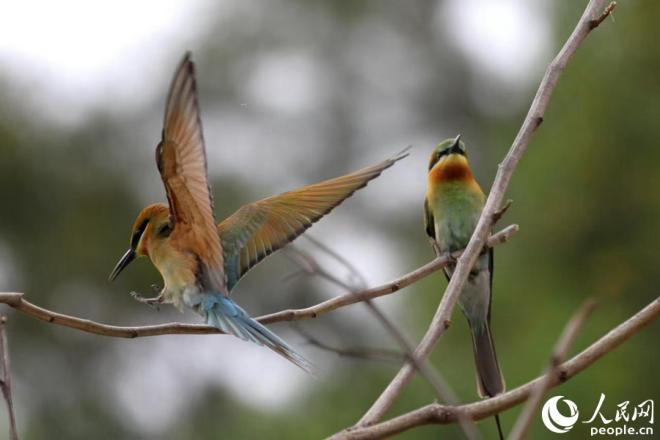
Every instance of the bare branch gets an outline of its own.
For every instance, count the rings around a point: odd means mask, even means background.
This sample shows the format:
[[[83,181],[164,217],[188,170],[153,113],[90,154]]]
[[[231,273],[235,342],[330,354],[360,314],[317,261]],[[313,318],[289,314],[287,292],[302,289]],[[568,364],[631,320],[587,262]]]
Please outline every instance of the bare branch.
[[[381,286],[375,287],[352,293],[347,293],[307,308],[286,310],[263,316],[259,318],[260,322],[266,324],[276,322],[315,318],[320,315],[343,307],[396,292],[439,270],[459,257],[460,251],[450,257],[441,256],[419,268],[395,280]],[[490,237],[487,242],[487,247],[494,247],[508,241],[520,228],[514,224],[507,227]]]
[[[356,269],[354,265],[343,256],[309,234],[304,234],[303,236],[314,245],[343,265],[350,273],[355,283],[354,288],[349,290],[362,290],[366,288],[367,284],[365,277]]]
[[[11,292],[0,292],[0,302],[5,304],[25,314],[46,322],[90,333],[108,337],[131,338],[157,336],[169,334],[222,334],[216,327],[198,324],[170,323],[146,326],[118,326],[99,323],[91,320],[76,317],[55,312],[35,305],[26,300],[23,293]],[[256,318],[260,323],[267,324],[285,321],[292,321],[313,318],[325,313],[369,299],[393,293],[438,270],[451,261],[445,257],[440,257],[413,271],[387,284],[355,293],[348,293],[323,302],[311,307],[300,309],[290,309]],[[511,225],[489,238],[489,246],[495,246],[505,242],[518,231],[518,225]]]
[[[538,382],[538,386],[533,389],[521,414],[515,424],[509,436],[509,440],[520,440],[524,438],[530,427],[534,417],[544,395],[551,385],[553,377],[557,377],[561,364],[565,359],[569,350],[587,318],[592,313],[597,303],[593,300],[587,300],[566,325],[552,353],[549,364],[543,378]]]
[[[546,374],[507,392],[491,398],[455,407],[436,404],[430,404],[389,420],[367,427],[350,428],[332,436],[332,440],[376,439],[388,437],[422,425],[433,424],[449,424],[457,421],[457,415],[459,411],[474,420],[480,420],[502,412],[523,402],[538,388],[540,383],[546,380]],[[655,320],[660,314],[660,296],[633,316],[619,325],[574,357],[560,365],[554,374],[550,376],[549,387],[551,388],[564,382],[581,372],[615,349]]]
[[[611,1],[598,18],[590,22],[591,29],[594,29],[600,25],[607,17],[612,17],[613,19],[613,12],[617,5],[617,1]]]
[[[166,334],[218,334],[223,333],[214,327],[204,325],[173,323],[145,326],[117,326],[98,323],[93,321],[51,311],[35,305],[24,299],[23,293],[3,292],[0,295],[0,303],[4,303],[25,314],[46,322],[98,335],[111,337],[130,338],[165,335]]]
[[[431,385],[439,400],[447,404],[456,404],[453,391],[440,373],[430,366],[426,360],[420,360],[415,357],[413,345],[410,341],[391,319],[384,314],[370,299],[365,299],[364,303],[385,329],[393,338],[404,352],[407,359],[427,382]],[[354,295],[354,288],[320,266],[314,258],[296,249],[299,258],[306,260],[302,267],[311,268],[308,273],[313,276],[318,276],[343,288]],[[366,283],[365,279],[348,260],[317,240],[309,238],[317,247],[338,261],[349,270],[362,288]],[[458,422],[468,440],[473,440],[481,438],[480,433],[471,421],[464,416],[459,414]]]
[[[513,201],[512,199],[507,199],[500,208],[495,211],[492,216],[492,223],[495,224],[499,221],[510,207],[512,205]]]
[[[11,440],[18,440],[12,397],[11,389],[10,360],[5,326],[6,324],[6,316],[0,316],[0,354],[2,366],[2,377],[0,380],[0,386],[7,408],[9,423],[9,436]]]
[[[387,349],[377,349],[365,347],[352,347],[346,348],[333,346],[323,341],[309,333],[300,326],[296,325],[293,327],[309,344],[321,350],[337,354],[338,356],[356,359],[383,362],[394,363],[398,364],[406,359],[405,354],[399,351]]]
[[[571,35],[547,69],[525,119],[509,151],[499,167],[480,218],[468,245],[458,262],[436,312],[428,329],[418,346],[415,353],[419,359],[425,359],[430,354],[439,338],[449,326],[452,312],[464,284],[479,255],[484,247],[496,212],[502,204],[505,193],[517,165],[528,146],[532,136],[543,120],[546,108],[560,75],[566,66],[569,60],[586,37],[601,21],[602,14],[611,13],[614,6],[609,6],[603,13],[603,0],[591,0]],[[414,375],[414,368],[408,363],[403,367],[357,424],[357,426],[366,426],[379,421]]]

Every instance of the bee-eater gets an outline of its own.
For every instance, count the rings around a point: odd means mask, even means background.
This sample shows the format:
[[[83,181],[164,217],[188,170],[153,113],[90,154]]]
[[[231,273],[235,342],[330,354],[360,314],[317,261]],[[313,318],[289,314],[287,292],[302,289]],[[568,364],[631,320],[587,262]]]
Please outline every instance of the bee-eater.
[[[466,247],[476,226],[485,202],[484,194],[474,177],[468,164],[466,148],[459,135],[455,138],[445,140],[438,144],[430,158],[427,182],[427,190],[425,202],[425,227],[435,249],[438,254],[447,254]],[[476,368],[478,393],[482,397],[491,397],[501,393],[506,389],[497,359],[490,326],[493,266],[493,252],[491,248],[479,257],[466,282],[458,299],[458,303],[468,322],[471,331]],[[452,275],[455,265],[448,265],[443,269],[448,280]]]
[[[281,338],[253,319],[229,297],[229,292],[249,269],[270,254],[293,240],[333,208],[407,154],[402,154],[356,172],[248,204],[216,226],[213,211],[213,201],[208,182],[206,157],[192,61],[188,52],[175,72],[166,103],[162,138],[156,149],[156,162],[163,181],[168,202],[149,205],[140,212],[132,227],[130,247],[117,264],[109,277],[112,281],[135,257],[148,257],[162,275],[164,286],[157,298],[137,298],[149,304],[170,303],[178,308],[189,307],[201,315],[207,324],[247,341],[266,346],[305,370],[310,371],[310,363],[294,351]]]

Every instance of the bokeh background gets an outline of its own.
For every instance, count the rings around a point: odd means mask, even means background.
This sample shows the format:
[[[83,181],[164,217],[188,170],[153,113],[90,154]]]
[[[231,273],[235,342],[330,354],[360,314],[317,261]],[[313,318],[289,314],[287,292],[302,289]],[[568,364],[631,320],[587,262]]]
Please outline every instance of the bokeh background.
[[[586,1],[470,0],[422,1],[222,1],[102,2],[29,0],[4,4],[0,18],[0,291],[22,291],[30,301],[54,310],[121,326],[172,321],[198,322],[198,317],[163,308],[159,313],[133,301],[128,291],[150,292],[150,284],[162,282],[148,261],[133,263],[113,285],[106,277],[128,244],[130,226],[142,205],[165,199],[152,155],[160,133],[165,94],[174,68],[186,49],[194,51],[216,212],[222,219],[244,203],[373,164],[412,144],[410,155],[311,229],[311,234],[348,258],[373,286],[399,276],[433,258],[421,226],[427,156],[438,140],[463,133],[475,173],[487,190],[526,112],[544,69],[579,17]],[[510,389],[540,373],[565,322],[588,296],[601,302],[573,348],[581,349],[658,296],[660,191],[660,47],[657,43],[658,2],[627,1],[584,43],[560,80],[544,121],[514,176],[508,195],[515,202],[500,224],[519,223],[522,231],[508,244],[497,249],[493,323],[499,357]],[[315,348],[287,323],[272,326],[319,367],[318,378],[307,376],[269,351],[225,336],[169,336],[131,340],[103,338],[43,323],[1,307],[7,316],[15,402],[20,433],[24,439],[307,439],[324,437],[356,422],[399,368],[398,364],[349,359]],[[574,399],[586,420],[605,392],[604,414],[613,418],[618,402],[659,398],[657,323],[552,393]],[[297,267],[279,252],[250,272],[234,292],[236,300],[254,315],[312,304],[341,292],[320,280],[284,278]],[[397,348],[378,323],[359,305],[302,323],[304,330],[334,347]],[[446,283],[439,274],[377,302],[416,340],[424,333]],[[465,403],[477,399],[468,329],[457,311],[454,324],[431,358]],[[421,379],[414,380],[389,414],[394,415],[434,400],[434,395]],[[457,428],[432,426],[400,435],[404,439],[459,438]],[[531,438],[556,438],[536,419]],[[520,408],[502,414],[505,429],[511,429]],[[493,421],[478,423],[487,439],[496,436]],[[588,426],[580,424],[564,438],[585,438]],[[1,438],[7,430],[4,409],[0,411]],[[295,242],[315,255],[319,253],[303,239]]]

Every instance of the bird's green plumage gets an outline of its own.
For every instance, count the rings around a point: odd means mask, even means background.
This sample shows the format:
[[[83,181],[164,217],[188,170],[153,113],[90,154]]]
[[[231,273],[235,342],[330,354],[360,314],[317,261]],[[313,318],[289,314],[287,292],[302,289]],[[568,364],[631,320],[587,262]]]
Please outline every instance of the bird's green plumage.
[[[466,246],[474,230],[484,203],[483,193],[474,191],[467,183],[460,181],[442,183],[438,188],[430,192],[427,201],[430,213],[425,217],[433,219],[433,238],[437,240],[441,250],[445,252],[453,252]]]
[[[227,278],[227,287],[230,292],[246,272],[269,255],[291,242],[356,191],[362,188],[399,160],[407,156],[406,150],[391,158],[349,174],[310,185],[251,203],[245,205],[218,225],[218,232],[222,244],[224,260],[224,267]]]
[[[280,338],[248,315],[227,296],[243,274],[265,257],[293,240],[323,216],[386,169],[407,155],[405,150],[392,158],[350,174],[246,205],[216,227],[211,192],[208,182],[206,154],[200,116],[192,58],[187,52],[175,73],[166,102],[162,139],[156,149],[156,160],[169,204],[157,203],[144,208],[134,223],[130,248],[116,265],[110,276],[111,281],[136,257],[148,257],[162,275],[164,287],[156,298],[135,298],[148,304],[170,303],[180,308],[186,306],[203,315],[207,323],[242,339],[265,345],[304,369],[309,365]]]
[[[465,146],[458,137],[441,142],[432,153],[429,163],[428,185],[425,203],[425,230],[432,241],[437,252],[442,254],[457,251],[466,247],[474,231],[485,202],[485,196],[471,173],[467,160]],[[479,256],[459,296],[458,303],[469,324],[471,330],[480,396],[492,396],[504,392],[504,384],[497,360],[490,330],[490,317],[493,265],[493,254],[491,250]],[[445,268],[445,275],[450,278],[454,270],[454,265],[450,265]]]

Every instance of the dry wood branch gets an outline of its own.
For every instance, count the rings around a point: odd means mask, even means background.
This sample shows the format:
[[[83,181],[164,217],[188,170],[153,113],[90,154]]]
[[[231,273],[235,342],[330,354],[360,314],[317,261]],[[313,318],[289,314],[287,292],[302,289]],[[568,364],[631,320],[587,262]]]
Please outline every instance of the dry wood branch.
[[[6,316],[0,316],[0,354],[2,366],[2,376],[0,380],[0,386],[6,405],[8,414],[9,426],[9,438],[12,440],[18,440],[11,389],[10,363],[8,345],[5,326],[6,324]]]
[[[586,320],[593,311],[596,305],[595,301],[591,300],[587,300],[579,310],[575,314],[567,324],[552,353],[548,367],[542,380],[538,382],[538,386],[533,390],[521,414],[515,424],[509,436],[509,440],[520,440],[524,438],[530,427],[535,415],[544,395],[551,385],[553,377],[557,377],[561,364],[565,359],[569,350]]]
[[[310,307],[301,309],[286,310],[263,316],[259,318],[260,322],[266,324],[276,322],[315,318],[320,315],[343,307],[396,292],[439,270],[460,256],[462,252],[457,252],[450,257],[446,256],[441,256],[419,268],[389,283],[357,292],[344,294]],[[520,228],[514,224],[507,227],[490,237],[487,242],[487,247],[494,247],[508,241]]]
[[[480,420],[511,408],[526,400],[548,376],[544,375],[505,393],[492,398],[455,407],[436,404],[430,404],[389,420],[366,427],[349,428],[332,436],[333,440],[379,439],[394,435],[419,426],[430,424],[447,424],[456,422],[459,411],[474,420]],[[559,365],[555,373],[549,376],[549,388],[559,385],[581,372],[596,362],[654,321],[660,314],[660,296],[633,316],[619,325],[581,352],[569,360]]]
[[[415,357],[414,346],[393,321],[388,317],[375,305],[371,299],[364,299],[364,303],[372,314],[376,318],[404,352],[407,359],[426,381],[430,384],[439,400],[447,404],[456,404],[455,394],[439,372],[434,369],[426,360],[420,360]],[[355,295],[356,287],[344,282],[335,275],[326,270],[311,256],[299,250],[292,251],[301,264],[307,274],[311,276],[317,276],[330,282],[344,289],[351,294]],[[335,259],[346,268],[357,281],[358,286],[362,288],[366,285],[366,280],[355,268],[352,264],[339,254],[335,252],[324,244],[312,238],[308,237],[318,248]],[[480,432],[468,418],[459,414],[458,422],[467,440],[476,440],[481,438]]]
[[[608,5],[603,11],[599,17],[591,21],[590,24],[591,28],[593,29],[599,26],[607,17],[612,17],[613,19],[613,12],[617,5],[617,1],[611,1]]]
[[[336,354],[341,357],[351,358],[355,359],[399,364],[407,359],[405,355],[402,351],[387,349],[380,349],[368,347],[338,347],[331,345],[308,332],[300,326],[294,325],[295,330],[304,338],[307,343],[321,350]]]
[[[0,296],[0,303],[4,303],[25,314],[46,322],[98,335],[111,337],[130,338],[165,335],[166,334],[218,334],[222,332],[213,327],[202,325],[173,323],[145,326],[117,326],[98,323],[93,321],[59,313],[37,306],[24,299],[23,293],[3,292]]]
[[[146,326],[119,326],[103,324],[90,320],[58,313],[35,305],[26,300],[23,293],[11,292],[0,292],[0,302],[5,304],[25,314],[46,322],[86,332],[103,336],[125,338],[132,338],[164,335],[169,334],[221,334],[222,332],[214,327],[198,324],[170,323]],[[387,284],[355,293],[348,293],[307,308],[286,310],[257,318],[261,323],[265,324],[314,318],[322,314],[369,299],[393,293],[427,276],[450,262],[450,258],[440,257],[413,271]],[[518,225],[511,225],[489,238],[489,246],[496,246],[505,242],[518,231]]]
[[[425,359],[430,354],[439,338],[449,326],[452,312],[464,284],[481,251],[484,247],[495,216],[502,203],[507,188],[517,165],[528,146],[532,136],[542,121],[549,101],[560,75],[574,53],[591,31],[597,27],[607,15],[613,11],[614,3],[603,10],[603,0],[591,0],[570,36],[560,51],[547,68],[534,99],[519,131],[509,151],[499,167],[482,213],[469,243],[458,262],[429,328],[419,344],[415,353],[419,359]],[[414,368],[408,363],[398,373],[356,425],[367,426],[380,420],[414,375]]]

